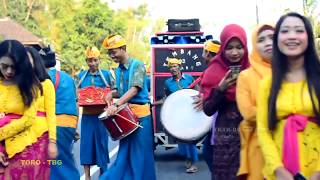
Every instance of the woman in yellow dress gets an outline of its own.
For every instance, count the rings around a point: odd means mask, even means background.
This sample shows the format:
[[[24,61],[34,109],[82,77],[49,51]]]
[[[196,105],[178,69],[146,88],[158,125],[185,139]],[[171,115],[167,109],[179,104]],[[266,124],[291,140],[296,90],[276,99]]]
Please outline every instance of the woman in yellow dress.
[[[271,74],[271,61],[274,29],[275,27],[265,24],[264,24],[257,27],[252,34],[252,42],[253,48],[249,58],[251,66],[246,70],[242,71],[239,75],[236,88],[236,98],[238,107],[243,119],[239,126],[239,131],[241,144],[240,157],[240,167],[238,173],[238,178],[250,180],[263,180],[262,170],[263,166],[263,158],[258,141],[256,129],[256,100],[258,92],[259,82],[265,77]]]
[[[42,90],[41,84],[34,74],[33,70],[26,51],[23,45],[19,42],[15,40],[5,40],[0,45],[0,109],[1,115],[0,122],[2,123],[0,129],[0,140],[5,149],[5,153],[3,150],[0,154],[0,161],[3,166],[5,166],[4,173],[0,175],[0,179],[12,180],[25,179],[48,179],[49,176],[43,170],[45,162],[38,161],[39,151],[38,151],[40,143],[36,142],[38,141],[31,128],[35,121],[36,113],[37,110],[36,105],[38,95]],[[3,123],[6,119],[7,123]]]
[[[268,77],[263,80],[260,85],[257,104],[257,128],[258,138],[265,162],[263,173],[266,179],[288,180],[299,179],[320,180],[320,113],[319,109],[320,91],[320,62],[315,49],[314,38],[311,25],[307,18],[296,13],[288,13],[280,18],[275,28],[272,64],[272,77]]]
[[[32,128],[35,134],[38,139],[45,138],[44,149],[46,153],[39,153],[42,155],[46,155],[39,158],[43,161],[49,162],[47,165],[50,165],[50,163],[49,159],[53,159],[57,156],[56,135],[56,126],[55,103],[55,91],[54,86],[50,78],[50,77],[46,71],[43,61],[40,55],[37,50],[31,47],[26,47],[31,64],[37,77],[41,83],[43,91],[39,96],[37,100],[37,113],[36,120]]]

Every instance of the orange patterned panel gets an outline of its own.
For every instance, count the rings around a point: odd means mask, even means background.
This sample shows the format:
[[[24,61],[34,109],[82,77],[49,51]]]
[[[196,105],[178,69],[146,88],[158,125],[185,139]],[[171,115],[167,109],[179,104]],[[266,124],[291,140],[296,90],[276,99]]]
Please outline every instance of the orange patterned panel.
[[[110,88],[102,88],[91,86],[88,87],[79,89],[78,92],[78,101],[80,106],[95,105],[106,105],[106,101],[105,103],[104,98],[110,91]]]

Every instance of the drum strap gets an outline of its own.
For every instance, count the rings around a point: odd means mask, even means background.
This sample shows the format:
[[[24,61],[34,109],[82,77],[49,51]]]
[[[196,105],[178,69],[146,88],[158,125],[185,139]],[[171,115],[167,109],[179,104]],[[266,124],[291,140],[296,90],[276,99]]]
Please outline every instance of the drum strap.
[[[60,80],[60,71],[56,70],[55,77],[56,75],[56,80],[54,86],[56,92],[58,87],[59,86]]]
[[[81,77],[79,82],[76,87],[79,88],[81,84],[86,76],[88,72],[87,70],[84,75]]]
[[[101,70],[99,69],[98,68],[98,72],[102,80],[106,87],[109,87],[109,85],[106,80]],[[77,87],[78,89],[85,78],[89,71],[87,70],[85,73],[80,79],[79,84],[78,82]]]
[[[101,70],[100,69],[98,70],[101,77],[106,87],[109,87],[109,85],[106,80]]]

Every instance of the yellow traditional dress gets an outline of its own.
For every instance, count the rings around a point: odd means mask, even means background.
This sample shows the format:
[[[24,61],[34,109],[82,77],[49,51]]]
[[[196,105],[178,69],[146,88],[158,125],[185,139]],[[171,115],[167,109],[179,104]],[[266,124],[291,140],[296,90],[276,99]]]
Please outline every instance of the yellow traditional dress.
[[[253,49],[250,55],[249,59],[251,66],[247,69],[241,72],[237,80],[236,95],[236,101],[240,112],[243,117],[243,122],[242,120],[239,126],[239,130],[241,146],[240,155],[240,167],[237,175],[241,176],[245,175],[247,180],[263,180],[262,170],[263,166],[263,158],[258,141],[256,127],[256,113],[257,103],[256,103],[259,86],[259,82],[265,77],[271,74],[271,67],[270,60],[263,59],[259,54],[257,47],[257,40],[258,32],[263,25],[256,28],[257,29],[253,32],[252,39]]]
[[[35,125],[37,110],[37,99],[33,100],[33,101],[29,108],[24,105],[19,89],[16,85],[4,85],[2,81],[0,81],[0,112],[10,116],[13,114],[17,115],[21,115],[21,119],[12,119],[11,121],[0,128],[0,140],[5,140],[5,151],[7,152],[9,159],[8,158],[9,165],[4,169],[4,173],[0,175],[0,179],[42,179],[46,180],[49,179],[49,171],[44,171],[44,169],[48,169],[47,161],[43,161],[38,157],[46,157],[48,153],[40,150],[48,146],[48,141],[41,137],[37,138],[36,134],[33,130],[33,126]]]
[[[8,114],[11,113],[16,114],[23,115],[21,119],[12,121],[8,124],[0,128],[0,141],[5,140],[5,148],[9,158],[13,157],[16,154],[23,151],[26,147],[34,142],[35,137],[30,128],[33,123],[34,123],[36,114],[36,105],[35,100],[28,109],[23,102],[22,97],[18,88],[16,85],[4,85],[2,81],[0,81],[0,101],[1,105],[0,108],[0,112]]]
[[[272,133],[268,127],[268,101],[271,84],[271,77],[265,79],[261,82],[259,90],[257,114],[257,126],[258,138],[265,161],[265,166],[263,172],[264,176],[269,180],[275,179],[275,170],[279,167],[284,167],[282,158],[283,158],[282,152],[283,148],[284,128],[287,116],[294,114],[303,115],[309,117],[314,117],[311,99],[309,94],[307,82],[303,81],[293,83],[291,82],[283,82],[276,101],[276,113],[278,122],[275,129]],[[298,132],[299,164],[300,162],[300,173],[307,178],[310,178],[313,173],[320,170],[320,127],[313,122],[309,121],[303,131]]]
[[[54,140],[56,140],[56,128],[55,99],[55,90],[53,84],[50,79],[46,79],[46,80],[42,82],[43,93],[42,97],[39,93],[39,97],[37,100],[37,115],[36,120],[33,126],[32,125],[32,129],[34,132],[36,137],[38,138],[44,135],[44,133],[48,132],[49,134],[49,139]]]

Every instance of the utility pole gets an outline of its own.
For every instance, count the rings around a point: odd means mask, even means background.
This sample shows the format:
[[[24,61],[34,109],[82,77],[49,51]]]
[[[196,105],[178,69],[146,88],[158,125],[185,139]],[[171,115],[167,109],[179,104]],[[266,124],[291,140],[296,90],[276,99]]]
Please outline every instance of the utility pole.
[[[258,26],[259,22],[259,13],[258,0],[254,1],[256,2],[255,6],[256,18],[256,23]]]
[[[307,15],[306,12],[307,14],[306,9],[307,4],[306,0],[303,0],[303,14],[306,15]]]

